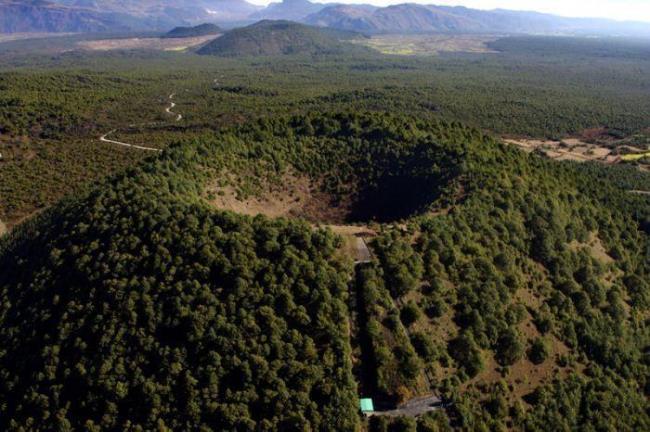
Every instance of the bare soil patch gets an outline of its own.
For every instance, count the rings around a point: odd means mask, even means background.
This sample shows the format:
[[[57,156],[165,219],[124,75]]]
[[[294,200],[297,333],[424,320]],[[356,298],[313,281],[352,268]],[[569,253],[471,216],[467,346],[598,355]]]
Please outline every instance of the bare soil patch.
[[[2,220],[0,220],[0,236],[4,235],[7,231],[7,227],[6,226]]]
[[[614,154],[612,149],[601,145],[588,143],[579,138],[567,138],[560,141],[532,139],[505,139],[504,142],[518,147],[527,152],[540,152],[549,158],[557,160],[569,160],[581,162],[592,161],[597,161],[605,163],[617,163],[618,157]]]
[[[272,218],[283,217],[299,217],[314,222],[340,224],[344,222],[349,211],[348,207],[329,194],[322,192],[320,185],[306,176],[290,172],[286,172],[278,182],[272,182],[264,186],[264,190],[253,196],[242,198],[233,186],[220,186],[216,184],[209,187],[207,192],[212,198],[208,201],[217,208],[251,216],[255,216],[261,214]]]
[[[343,256],[350,257],[356,262],[368,262],[371,258],[370,252],[364,240],[378,235],[375,231],[364,225],[344,225],[349,209],[330,195],[322,192],[319,184],[302,175],[287,172],[283,175],[279,182],[269,183],[261,193],[242,199],[234,186],[220,186],[216,184],[208,187],[209,203],[217,208],[251,216],[264,215],[272,218],[285,217],[303,218],[311,222],[316,226],[330,229],[343,238],[343,244],[340,251]]]
[[[137,49],[147,49],[167,51],[180,51],[197,46],[215,39],[221,35],[207,35],[203,36],[186,38],[133,38],[111,39],[88,41],[82,41],[77,44],[80,48],[95,51],[124,50]]]
[[[597,233],[590,233],[588,241],[585,243],[581,243],[575,240],[569,244],[570,250],[577,251],[581,249],[586,249],[589,254],[595,259],[603,264],[609,264],[615,261],[608,253]]]
[[[644,158],[650,157],[650,136],[646,130],[623,138],[620,131],[613,131],[606,128],[595,128],[585,130],[578,136],[564,138],[560,140],[548,140],[512,137],[504,137],[504,143],[514,145],[527,152],[538,152],[549,158],[557,160],[568,160],[581,162],[592,161],[609,164],[630,163],[636,163],[641,170],[648,169],[647,163],[643,163]]]

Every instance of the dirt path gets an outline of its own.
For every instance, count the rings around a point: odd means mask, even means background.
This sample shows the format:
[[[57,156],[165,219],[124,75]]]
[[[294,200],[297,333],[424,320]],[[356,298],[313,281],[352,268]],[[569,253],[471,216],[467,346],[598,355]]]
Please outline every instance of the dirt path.
[[[381,416],[396,417],[400,416],[417,417],[428,412],[438,409],[444,408],[443,401],[436,395],[431,394],[414,398],[393,409],[368,413],[369,416]],[[350,252],[354,257],[355,266],[366,264],[372,261],[372,253],[366,242],[365,238],[369,237],[369,233],[377,234],[363,227],[347,226],[331,226],[329,227],[339,234],[354,240],[353,246]],[[430,375],[430,371],[425,367],[423,371],[424,379],[429,392],[432,388],[432,379]],[[400,300],[396,300],[389,296],[394,308],[399,311],[401,304]],[[411,336],[409,329],[399,321],[406,335],[410,338]],[[353,324],[353,320],[351,320],[351,327]]]
[[[183,118],[181,114],[174,113],[172,110],[176,105],[171,99],[173,99],[175,95],[175,93],[173,93],[169,95],[170,102],[170,106],[165,109],[165,112],[170,115],[176,115],[176,121],[180,121]]]
[[[354,264],[357,265],[372,262],[372,254],[367,244],[367,239],[374,237],[378,234],[375,231],[365,226],[347,225],[325,225],[324,227],[331,229],[335,233],[341,236],[344,240],[344,244],[342,249],[345,255],[349,256],[354,259]]]
[[[372,256],[370,251],[364,238],[362,237],[355,237],[355,264],[360,264],[367,263],[371,262]]]
[[[100,141],[114,144],[122,146],[147,151],[163,152],[161,149],[143,146],[132,144],[122,142],[114,140],[108,139],[107,136],[117,131],[116,130],[112,130],[107,133],[103,135],[99,139]]]
[[[398,407],[392,410],[382,411],[377,411],[367,414],[370,416],[379,416],[396,417],[400,416],[413,417],[417,417],[428,412],[443,408],[443,402],[439,397],[431,395],[413,399]]]
[[[650,196],[650,191],[636,190],[632,190],[628,192],[635,194]]]
[[[113,129],[100,137],[99,141],[113,144],[136,149],[141,150],[147,151],[162,152],[162,150],[157,148],[138,145],[123,142],[115,140],[108,139],[107,137],[117,131],[117,129]],[[170,106],[165,109],[165,112],[170,115],[176,115],[176,121],[182,120],[183,116],[172,111],[172,109],[177,105],[170,99],[174,99],[175,93],[169,95],[170,102]],[[134,127],[135,123],[129,126]]]

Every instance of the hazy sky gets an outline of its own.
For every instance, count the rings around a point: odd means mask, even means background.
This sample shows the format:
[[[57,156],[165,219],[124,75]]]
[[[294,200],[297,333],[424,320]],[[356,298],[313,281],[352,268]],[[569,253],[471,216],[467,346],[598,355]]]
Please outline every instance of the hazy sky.
[[[500,8],[518,10],[531,10],[567,16],[584,17],[601,17],[622,20],[650,21],[650,0],[330,0],[334,3],[368,3],[382,6],[409,2],[416,3],[447,5],[459,5],[481,9],[491,9]],[[264,4],[279,0],[248,0],[253,3]],[[321,3],[330,2],[327,0],[317,0]]]

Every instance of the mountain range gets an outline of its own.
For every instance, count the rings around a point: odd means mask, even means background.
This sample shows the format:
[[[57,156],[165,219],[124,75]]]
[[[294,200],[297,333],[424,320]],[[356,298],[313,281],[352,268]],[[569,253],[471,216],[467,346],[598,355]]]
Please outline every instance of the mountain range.
[[[535,12],[515,11],[499,9],[488,11],[459,7],[407,4],[401,4],[380,8],[364,5],[328,5],[318,12],[303,18],[304,22],[314,25],[332,27],[348,30],[372,33],[426,33],[435,32],[468,33],[569,34],[633,36],[650,36],[650,23],[623,22],[601,19],[569,18]]]
[[[65,5],[51,3],[39,0],[0,0],[0,32],[5,33],[36,32],[83,32],[119,31],[141,28],[140,20],[134,20],[131,16],[112,13],[100,12],[87,8],[70,7]],[[146,27],[146,23],[141,24]]]
[[[307,0],[284,0],[279,3],[272,3],[265,8],[240,0],[143,0],[135,2],[124,0],[0,0],[0,33],[25,32],[92,32],[134,30],[167,30],[179,25],[193,25],[205,22],[249,24],[263,19],[295,21],[312,25],[373,34],[382,33],[442,33],[555,34],[637,36],[650,37],[650,23],[622,22],[603,19],[569,18],[540,13],[499,9],[488,11],[457,7],[411,4],[407,3],[382,7],[367,5],[328,4],[314,3]]]
[[[190,25],[207,22],[224,22],[243,21],[262,8],[241,0],[140,0],[136,1],[120,0],[0,0],[0,33],[33,32],[75,32],[138,31],[151,30],[166,31],[181,25]]]

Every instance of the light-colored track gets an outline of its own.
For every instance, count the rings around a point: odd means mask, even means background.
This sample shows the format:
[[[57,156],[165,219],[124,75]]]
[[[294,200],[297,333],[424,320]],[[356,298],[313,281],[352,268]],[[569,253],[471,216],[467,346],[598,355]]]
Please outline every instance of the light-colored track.
[[[107,136],[117,131],[116,130],[112,130],[107,133],[103,135],[99,138],[100,141],[114,144],[122,146],[147,151],[151,151],[160,152],[163,150],[156,148],[143,146],[122,142],[114,140],[108,139]]]
[[[116,132],[118,129],[113,129],[100,137],[99,141],[113,144],[131,148],[145,151],[162,152],[162,150],[157,148],[138,145],[114,140],[107,138],[110,135]],[[165,109],[165,113],[172,115],[176,115],[176,121],[182,120],[183,116],[172,111],[172,109],[177,105],[170,99],[174,99],[175,93],[169,95],[170,102],[170,106]]]

